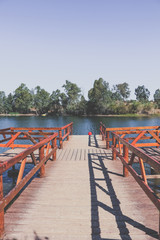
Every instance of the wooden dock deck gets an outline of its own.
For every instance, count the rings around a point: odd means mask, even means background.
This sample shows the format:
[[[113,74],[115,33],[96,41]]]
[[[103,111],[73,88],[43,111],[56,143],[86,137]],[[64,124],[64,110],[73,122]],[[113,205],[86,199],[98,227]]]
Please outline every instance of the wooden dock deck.
[[[46,170],[45,177],[34,179],[15,201],[7,210],[5,214],[5,240],[29,240],[33,239],[38,240],[50,239],[63,240],[121,240],[145,240],[158,239],[159,223],[159,214],[157,209],[135,181],[132,176],[125,178],[123,176],[123,168],[120,160],[112,161],[112,151],[105,149],[105,142],[101,140],[101,136],[84,136],[72,135],[69,142],[65,142],[63,149],[58,149],[57,156],[57,160],[53,162],[49,161],[46,165]]]

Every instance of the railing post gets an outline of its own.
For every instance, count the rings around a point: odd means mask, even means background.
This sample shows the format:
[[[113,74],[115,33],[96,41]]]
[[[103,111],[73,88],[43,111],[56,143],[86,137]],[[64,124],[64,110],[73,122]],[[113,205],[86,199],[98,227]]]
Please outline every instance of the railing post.
[[[141,172],[142,178],[145,183],[146,185],[147,183],[147,181],[145,169],[143,161],[143,159],[139,157],[139,161]]]
[[[103,126],[102,135],[102,141],[106,140],[105,139],[105,136],[104,138],[105,134],[105,130]]]
[[[106,131],[106,148],[109,149],[109,131]]]
[[[59,133],[59,139],[60,149],[63,148],[62,134],[62,130],[60,128]]]
[[[20,184],[19,183],[22,179],[24,171],[27,158],[26,158],[24,159],[23,159],[20,167],[19,174],[18,176],[16,185]]]
[[[73,122],[70,127],[71,127],[70,134],[73,135]]]
[[[116,139],[114,135],[112,135],[112,160],[116,160]]]
[[[126,145],[123,145],[123,156],[126,163],[128,163],[129,157],[128,156],[128,151],[129,153],[128,148]],[[126,177],[129,175],[128,170],[123,164],[123,176]]]
[[[100,135],[102,135],[102,126],[100,122]]]
[[[102,131],[102,142],[104,139],[103,133],[104,135],[103,130],[103,124],[101,129]]]
[[[39,157],[40,161],[42,161],[44,157],[44,146],[43,146],[39,148]],[[40,177],[44,177],[45,173],[45,165],[43,164],[40,169]]]
[[[55,137],[52,141],[52,147],[53,149],[56,148],[57,144],[57,139]],[[52,159],[55,160],[56,160],[56,150],[53,154],[53,155]]]
[[[69,127],[67,127],[67,132],[68,136],[67,134],[67,140],[69,140]]]
[[[3,237],[4,233],[4,208],[0,213],[0,239]],[[0,175],[0,202],[3,198],[3,177],[4,176]]]

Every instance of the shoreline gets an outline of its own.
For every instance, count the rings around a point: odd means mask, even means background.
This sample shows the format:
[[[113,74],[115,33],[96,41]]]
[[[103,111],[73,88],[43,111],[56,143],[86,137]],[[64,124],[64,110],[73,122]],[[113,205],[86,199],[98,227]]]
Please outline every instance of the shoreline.
[[[76,117],[160,117],[160,113],[153,113],[151,114],[121,114],[117,115],[119,114],[114,115],[110,114],[106,115],[99,114],[91,115],[92,114],[86,115],[80,115]],[[49,115],[49,114],[45,116],[41,115],[37,115],[32,113],[28,114],[20,114],[17,113],[13,114],[0,114],[0,117],[10,117],[14,116],[18,117],[23,116],[29,117],[33,116],[38,117],[55,116],[64,116],[62,117],[69,116],[73,116],[71,115],[66,114],[62,115]],[[72,115],[75,117],[76,115]]]

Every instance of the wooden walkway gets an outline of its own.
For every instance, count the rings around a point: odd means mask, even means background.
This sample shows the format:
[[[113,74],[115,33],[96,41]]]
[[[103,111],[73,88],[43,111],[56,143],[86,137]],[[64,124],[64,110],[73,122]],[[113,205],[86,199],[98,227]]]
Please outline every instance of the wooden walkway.
[[[63,150],[58,150],[56,162],[48,162],[46,166],[46,174],[44,178],[38,178],[34,179],[13,204],[8,209],[5,214],[5,240],[33,240],[31,239],[40,240],[48,239],[63,240],[121,240],[141,240],[158,239],[157,234],[159,226],[159,212],[131,176],[125,179],[122,175],[123,168],[120,160],[112,161],[112,155],[111,150],[106,150],[105,145],[100,136],[76,136],[70,136],[70,141],[65,143]]]

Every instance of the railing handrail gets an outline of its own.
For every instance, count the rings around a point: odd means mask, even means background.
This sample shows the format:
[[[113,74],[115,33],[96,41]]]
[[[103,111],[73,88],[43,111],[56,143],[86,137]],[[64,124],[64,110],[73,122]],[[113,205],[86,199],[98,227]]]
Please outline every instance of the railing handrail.
[[[117,134],[113,132],[111,132],[112,136],[112,156],[113,160],[115,160],[117,155],[119,157],[124,167],[123,170],[124,176],[128,176],[128,172],[126,171],[129,171],[136,181],[138,183],[145,193],[150,199],[157,208],[159,211],[160,209],[160,199],[156,196],[152,190],[148,185],[146,179],[146,175],[143,163],[143,161],[146,162],[152,167],[159,173],[160,173],[160,163],[140,150],[140,149],[135,147],[122,138]],[[132,165],[136,156],[138,157],[141,165],[142,178],[133,168]],[[129,149],[131,152],[130,162],[129,160]],[[123,152],[122,154],[121,145],[123,145]],[[119,142],[118,147],[116,147],[117,145],[117,141]],[[119,148],[119,151],[116,149]]]
[[[10,158],[2,163],[0,163],[0,239],[3,235],[4,231],[4,209],[13,199],[22,189],[34,175],[40,168],[40,177],[43,177],[45,173],[45,163],[51,156],[54,161],[56,158],[57,143],[57,139],[58,133],[53,133],[52,135],[46,138],[41,140],[41,141],[30,147],[18,154],[14,157]],[[3,196],[3,173],[13,166],[18,162],[22,164],[21,165],[17,179],[17,183],[15,187],[5,196]],[[33,161],[35,166],[23,177],[24,169],[26,164],[26,160],[29,155],[30,155]],[[34,152],[39,149],[39,154],[38,163],[34,154]],[[44,150],[46,147],[46,151]]]
[[[144,130],[151,129],[156,129],[156,130],[160,129],[160,126],[143,126],[145,127],[139,126],[141,127],[137,126],[135,127],[122,127],[116,128],[118,127],[110,128],[106,128],[106,131],[116,131],[131,130],[137,130],[135,129],[139,130],[139,129],[143,130],[144,128]]]
[[[105,140],[106,142],[106,147],[108,150],[111,146],[110,143],[112,140],[110,136],[111,134],[111,132],[115,132],[119,134],[138,134],[142,132],[143,131],[150,131],[150,135],[152,130],[152,133],[155,133],[158,134],[160,133],[160,126],[147,126],[141,127],[143,126],[137,127],[139,126],[133,127],[122,127],[106,128],[104,124],[101,121],[100,124],[100,133],[102,136],[102,140]],[[159,139],[157,139],[156,143],[150,144],[150,146],[159,146]],[[140,138],[143,139],[151,139],[153,138],[153,134],[152,135],[151,137],[145,136],[144,135]],[[139,144],[136,146],[142,147],[143,144]],[[132,137],[128,137],[128,139],[135,139]],[[155,141],[157,137],[155,135],[154,137]],[[145,143],[144,146],[146,146]]]
[[[70,123],[61,127],[51,127],[47,128],[41,127],[12,127],[4,129],[0,129],[0,134],[2,134],[4,138],[5,139],[0,140],[0,147],[6,147],[6,144],[2,142],[4,142],[9,140],[13,137],[10,137],[6,138],[7,135],[13,136],[16,133],[20,131],[22,132],[20,133],[25,135],[26,132],[25,131],[29,132],[30,135],[35,135],[39,136],[41,135],[46,137],[48,135],[52,135],[54,130],[58,132],[57,140],[59,140],[59,145],[61,149],[63,146],[63,141],[66,137],[68,141],[69,139],[69,135],[72,135],[73,129],[73,122]],[[12,146],[12,148],[17,147],[21,147],[21,145],[18,145],[13,143]],[[23,145],[23,147],[29,147],[32,145]],[[18,137],[14,140],[19,139],[23,139],[19,136],[16,136]],[[38,139],[38,137],[34,138],[37,139]],[[26,137],[25,139],[27,139]],[[36,132],[33,132],[34,131]],[[23,138],[24,140],[24,137]]]
[[[55,133],[49,137],[44,139],[31,147],[28,148],[23,151],[15,156],[10,158],[10,159],[7,160],[2,163],[0,163],[0,174],[1,174],[10,168],[17,163],[25,158],[33,152],[43,146],[47,143],[54,139],[54,138],[58,136],[58,133]]]
[[[14,130],[62,130],[68,127],[73,125],[73,122],[70,123],[61,127],[29,127],[25,128],[21,127],[13,127],[7,129]],[[1,132],[1,128],[0,130]]]
[[[22,189],[34,175],[40,169],[40,177],[43,177],[45,173],[45,163],[51,156],[54,161],[56,159],[57,141],[58,138],[60,145],[61,149],[63,145],[63,141],[66,137],[69,141],[69,135],[72,134],[73,128],[73,122],[72,122],[62,127],[46,128],[18,128],[12,127],[10,128],[0,129],[0,134],[4,137],[0,141],[0,147],[12,147],[10,148],[19,147],[23,147],[28,148],[23,151],[15,156],[8,159],[0,164],[0,239],[3,235],[4,231],[4,209]],[[16,186],[5,196],[3,198],[3,173],[16,164],[17,163],[21,163],[20,169],[18,174]],[[29,154],[35,166],[23,177],[24,170],[26,163]],[[26,140],[24,139],[30,140],[32,144],[14,144],[15,140],[20,140],[18,139]],[[34,152],[39,149],[39,158],[37,158]],[[6,141],[8,143],[1,144]],[[32,132],[35,130],[36,132]]]
[[[128,147],[127,148],[137,156],[141,158],[143,158],[144,161],[149,164],[156,170],[156,172],[160,173],[160,163],[152,157],[143,152],[140,148],[137,148],[128,142],[124,139],[123,139],[117,134],[113,132],[111,134],[124,145]]]

